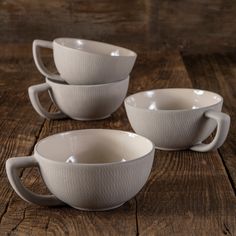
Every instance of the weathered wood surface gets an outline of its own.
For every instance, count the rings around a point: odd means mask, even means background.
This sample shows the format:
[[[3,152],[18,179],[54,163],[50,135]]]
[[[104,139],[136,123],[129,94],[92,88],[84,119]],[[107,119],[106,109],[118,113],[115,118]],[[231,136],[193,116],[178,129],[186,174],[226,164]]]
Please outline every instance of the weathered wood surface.
[[[139,235],[215,235],[236,235],[236,151],[235,98],[236,57],[232,54],[186,55],[192,53],[232,51],[236,49],[235,12],[236,4],[232,1],[219,0],[215,1],[185,0],[178,1],[162,0],[102,0],[98,1],[72,0],[53,0],[45,2],[34,0],[1,0],[0,5],[0,118],[0,187],[0,235]],[[224,96],[224,111],[231,115],[232,123],[228,139],[218,152],[200,153],[187,151],[175,152],[156,151],[154,166],[148,182],[139,194],[121,207],[115,210],[106,212],[82,212],[69,207],[49,208],[29,204],[20,199],[11,188],[6,177],[5,162],[8,157],[30,155],[36,142],[42,138],[58,132],[87,128],[105,128],[131,130],[125,111],[123,106],[108,119],[94,122],[81,122],[68,119],[59,121],[46,121],[38,116],[31,106],[26,90],[30,85],[41,83],[44,79],[37,71],[32,59],[31,44],[33,39],[38,38],[51,40],[60,36],[77,37],[104,41],[128,47],[138,52],[139,57],[131,76],[129,94],[148,89],[170,87],[196,87],[216,91]],[[40,193],[46,193],[47,190],[36,169],[28,169],[21,172],[22,180],[26,186]],[[44,93],[41,98],[44,105],[51,110],[56,110]],[[52,68],[50,52],[45,51],[45,59]],[[184,53],[184,62],[176,48]]]
[[[105,212],[82,212],[69,207],[49,208],[29,204],[20,199],[14,192],[7,181],[5,170],[5,160],[10,157],[28,155],[32,153],[34,144],[42,138],[54,133],[76,129],[91,128],[107,128],[127,130],[131,129],[123,106],[108,119],[94,122],[81,122],[68,119],[59,121],[46,121],[39,117],[30,105],[27,94],[27,86],[43,82],[41,75],[37,72],[33,63],[29,45],[19,44],[18,46],[9,44],[1,44],[0,48],[3,52],[0,64],[0,109],[2,116],[0,120],[1,131],[0,136],[1,149],[0,172],[1,179],[0,204],[0,235],[77,235],[204,235],[236,235],[236,198],[221,158],[218,152],[200,153],[187,151],[175,152],[156,151],[154,166],[151,175],[147,184],[137,196],[116,210]],[[177,51],[164,51],[156,52],[140,54],[131,77],[129,93],[148,89],[170,87],[192,87],[192,83],[189,78],[181,57]],[[28,169],[22,172],[22,181],[30,188],[39,193],[46,193],[47,191],[36,169]],[[52,110],[56,110],[45,94],[42,98],[45,105]],[[229,154],[227,144],[222,149],[226,156]],[[226,96],[225,103],[233,101],[230,96]],[[49,60],[50,56],[45,57]]]
[[[219,150],[221,156],[228,172],[231,181],[233,186],[236,194],[236,125],[235,121],[236,117],[236,56],[233,54],[213,54],[211,55],[207,55],[185,56],[184,59],[188,72],[194,87],[199,88],[210,90],[214,91],[220,94],[224,97],[224,104],[223,111],[231,115],[231,126],[229,134],[227,139],[225,143]]]
[[[37,0],[0,0],[0,42],[31,42],[34,38],[51,39],[63,36],[88,38],[96,40],[101,40],[128,46],[134,49],[143,48],[141,49],[177,48],[185,52],[189,53],[229,51],[236,48],[236,33],[235,29],[236,21],[235,15],[236,7],[236,2],[227,0],[181,0],[177,1],[167,0],[101,0],[97,1],[79,0],[51,0],[46,2]]]
[[[8,66],[4,70],[0,72],[2,88],[0,90],[5,93],[0,105],[0,110],[4,109],[4,117],[1,127],[1,180],[2,192],[0,192],[0,235],[11,233],[25,235],[40,235],[49,234],[58,235],[79,233],[83,235],[108,234],[113,232],[116,234],[129,234],[131,235],[136,233],[136,221],[135,214],[136,206],[135,199],[132,200],[123,207],[117,210],[106,213],[94,213],[78,212],[71,208],[43,208],[27,204],[17,197],[12,191],[6,178],[5,167],[5,160],[11,156],[20,156],[32,154],[34,144],[43,133],[45,128],[48,131],[44,134],[54,133],[59,131],[60,127],[70,131],[70,120],[65,121],[55,122],[51,122],[56,126],[53,131],[47,128],[50,123],[46,122],[33,111],[28,98],[27,89],[29,85],[41,83],[43,80],[39,73],[35,74],[33,60],[24,51],[26,46],[22,46],[22,52],[27,58],[15,58],[11,55],[10,57],[6,56],[4,61],[9,61]],[[30,169],[23,172],[22,177],[25,184],[34,190],[41,193],[45,193],[46,189],[39,176],[37,170]],[[49,108],[51,104],[45,96],[43,98],[44,103]],[[28,65],[21,72],[21,62],[26,64],[26,60]],[[80,128],[78,122],[74,121],[73,124]],[[14,72],[8,72],[9,67]],[[86,127],[92,127],[89,122]],[[99,122],[96,126],[100,127]],[[9,51],[13,50],[9,47]]]
[[[227,175],[218,152],[200,153],[188,151],[172,152],[156,151],[155,164],[149,182],[137,197],[138,209],[137,214],[140,235],[223,235],[234,235],[236,228],[236,200],[233,189]],[[175,63],[171,63],[167,66],[160,66],[160,76],[156,75],[156,80],[153,84],[156,88],[169,87],[192,87],[192,83],[179,56]],[[168,72],[162,76],[163,70]],[[164,84],[162,79],[166,81]]]

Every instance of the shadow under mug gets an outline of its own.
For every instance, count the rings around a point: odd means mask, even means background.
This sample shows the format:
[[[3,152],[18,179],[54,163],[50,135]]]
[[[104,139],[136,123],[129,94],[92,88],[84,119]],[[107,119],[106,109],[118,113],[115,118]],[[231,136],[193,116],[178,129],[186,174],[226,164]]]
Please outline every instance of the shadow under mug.
[[[128,49],[105,43],[89,40],[69,38],[56,38],[53,42],[42,40],[34,40],[33,45],[33,57],[36,65],[41,74],[42,74],[46,77],[56,80],[63,80],[72,85],[86,85],[101,84],[118,81],[127,78],[133,68],[137,55],[136,53]],[[53,74],[46,68],[42,60],[40,48],[48,48],[53,50],[53,56],[55,64],[59,74]]]
[[[77,209],[84,210],[102,211],[112,209],[120,206],[133,197],[139,192],[146,182],[151,171],[155,151],[153,143],[144,137],[133,133],[117,130],[95,129],[89,129],[66,132],[53,135],[39,141],[36,145],[32,156],[11,158],[7,160],[6,165],[7,175],[11,185],[19,196],[26,201],[35,204],[47,206],[55,206],[65,204],[65,203]],[[20,168],[38,167],[45,184],[52,194],[50,195],[42,195],[34,193],[25,187],[22,183],[17,173]],[[66,160],[70,155],[77,155],[79,158],[79,163],[67,163]]]
[[[155,144],[157,149],[166,150],[179,150],[190,149],[194,151],[204,152],[217,149],[223,144],[228,134],[230,123],[230,117],[221,111],[223,103],[223,98],[218,94],[208,91],[193,89],[169,88],[171,89],[160,89],[141,92],[131,95],[125,99],[125,106],[128,118],[135,132],[148,138]],[[215,136],[211,142],[207,144],[203,143],[213,132],[217,128]]]
[[[30,100],[34,108],[39,115],[45,118],[50,119],[62,119],[68,117],[77,120],[97,120],[104,119],[108,117],[120,107],[127,93],[129,82],[129,77],[125,78],[127,79],[111,83],[96,85],[69,85],[63,82],[55,81],[47,78],[45,83],[36,85],[29,87],[28,91]],[[44,109],[41,104],[39,100],[39,93],[43,92],[48,91],[51,98],[54,103],[60,111],[58,112],[49,112]]]

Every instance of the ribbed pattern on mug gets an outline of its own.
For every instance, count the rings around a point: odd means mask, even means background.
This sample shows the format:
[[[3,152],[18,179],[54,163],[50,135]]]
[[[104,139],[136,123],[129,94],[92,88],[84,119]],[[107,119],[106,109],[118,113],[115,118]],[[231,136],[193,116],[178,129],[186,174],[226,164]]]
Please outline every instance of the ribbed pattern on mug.
[[[86,86],[66,85],[58,83],[48,81],[52,89],[53,100],[59,108],[62,111],[70,117],[74,119],[83,120],[87,120],[98,119],[103,118],[108,116],[118,109],[122,103],[126,95],[129,83],[129,78],[118,82],[112,83],[96,86]]]
[[[144,157],[131,162],[109,165],[73,165],[61,163],[55,163],[45,160],[40,159],[41,173],[46,184],[50,191],[61,200],[76,208],[84,209],[97,210],[105,209],[114,207],[124,203],[133,197],[139,192],[146,182],[150,173],[152,166],[154,154],[154,150]]]
[[[204,112],[208,110],[208,108],[203,108],[194,110],[176,111],[164,111],[166,110],[153,111],[145,109],[140,109],[126,104],[126,109],[127,115],[132,127],[135,132],[148,138],[160,149],[186,149],[196,144],[205,140],[214,130],[216,126],[216,121],[212,119],[208,119],[204,117]],[[220,111],[223,103],[220,103],[210,108],[216,111]]]
[[[131,71],[134,65],[137,56],[125,56],[127,57],[117,56],[101,55],[91,54],[77,50],[72,49],[59,46],[56,44],[54,44],[54,60],[57,68],[62,78],[70,84],[91,85],[95,84],[108,83],[118,81],[127,78]]]

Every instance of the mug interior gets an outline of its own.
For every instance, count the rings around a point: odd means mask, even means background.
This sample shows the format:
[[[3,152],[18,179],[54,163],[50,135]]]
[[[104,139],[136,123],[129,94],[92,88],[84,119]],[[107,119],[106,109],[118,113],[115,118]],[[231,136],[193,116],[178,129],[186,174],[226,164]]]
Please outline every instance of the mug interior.
[[[78,39],[72,38],[59,38],[54,40],[57,44],[74,49],[82,51],[89,53],[98,54],[100,54],[112,56],[136,56],[136,53],[128,49],[109,44],[95,41],[89,40]]]
[[[122,162],[129,161],[145,156],[153,150],[153,146],[152,142],[145,138],[139,135],[133,133],[122,131],[113,130],[95,129],[90,129],[86,130],[72,131],[70,132],[62,133],[50,136],[42,140],[36,145],[35,150],[38,154],[44,158],[54,161],[59,162],[66,162],[68,158],[72,156],[76,158],[78,163],[91,164],[99,164],[117,162]]]
[[[223,100],[221,96],[215,93],[208,91],[193,89],[156,89],[158,90],[153,90],[137,93],[128,97],[125,102],[127,104],[134,107],[150,110],[188,110],[197,109],[214,105],[222,101]]]

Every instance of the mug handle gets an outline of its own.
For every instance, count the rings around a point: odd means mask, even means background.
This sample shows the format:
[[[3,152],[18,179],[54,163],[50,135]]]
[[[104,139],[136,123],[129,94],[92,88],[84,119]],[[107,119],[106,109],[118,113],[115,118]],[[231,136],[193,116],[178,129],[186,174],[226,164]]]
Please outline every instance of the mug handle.
[[[42,62],[41,52],[40,48],[42,47],[44,48],[48,48],[53,50],[53,42],[49,41],[41,40],[34,40],[33,43],[33,48],[32,46],[33,53],[33,57],[37,68],[43,75],[52,79],[62,81],[62,80],[59,74],[55,74],[50,72],[44,65],[43,60]]]
[[[68,117],[61,111],[51,113],[45,110],[42,106],[40,102],[38,94],[41,92],[46,91],[48,90],[50,93],[50,89],[51,87],[46,83],[36,85],[28,87],[28,92],[31,103],[34,108],[38,114],[44,118],[49,119],[62,119]],[[54,102],[52,99],[52,96],[50,96],[51,100]]]
[[[190,148],[191,150],[201,152],[206,152],[211,150],[215,150],[221,146],[224,142],[228,134],[229,129],[230,125],[230,116],[224,113],[215,111],[214,110],[210,110],[204,113],[204,115],[208,118],[216,120],[217,124],[217,129],[216,134],[214,138],[211,143],[207,144],[201,143],[194,146]]]
[[[17,194],[24,200],[28,202],[44,206],[52,206],[65,205],[65,203],[56,198],[54,195],[42,195],[34,193],[30,190],[23,186],[19,177],[18,174],[17,174],[20,168],[39,167],[38,163],[35,158],[34,156],[30,156],[26,157],[17,157],[11,158],[6,161],[6,168],[7,176],[11,185]]]

